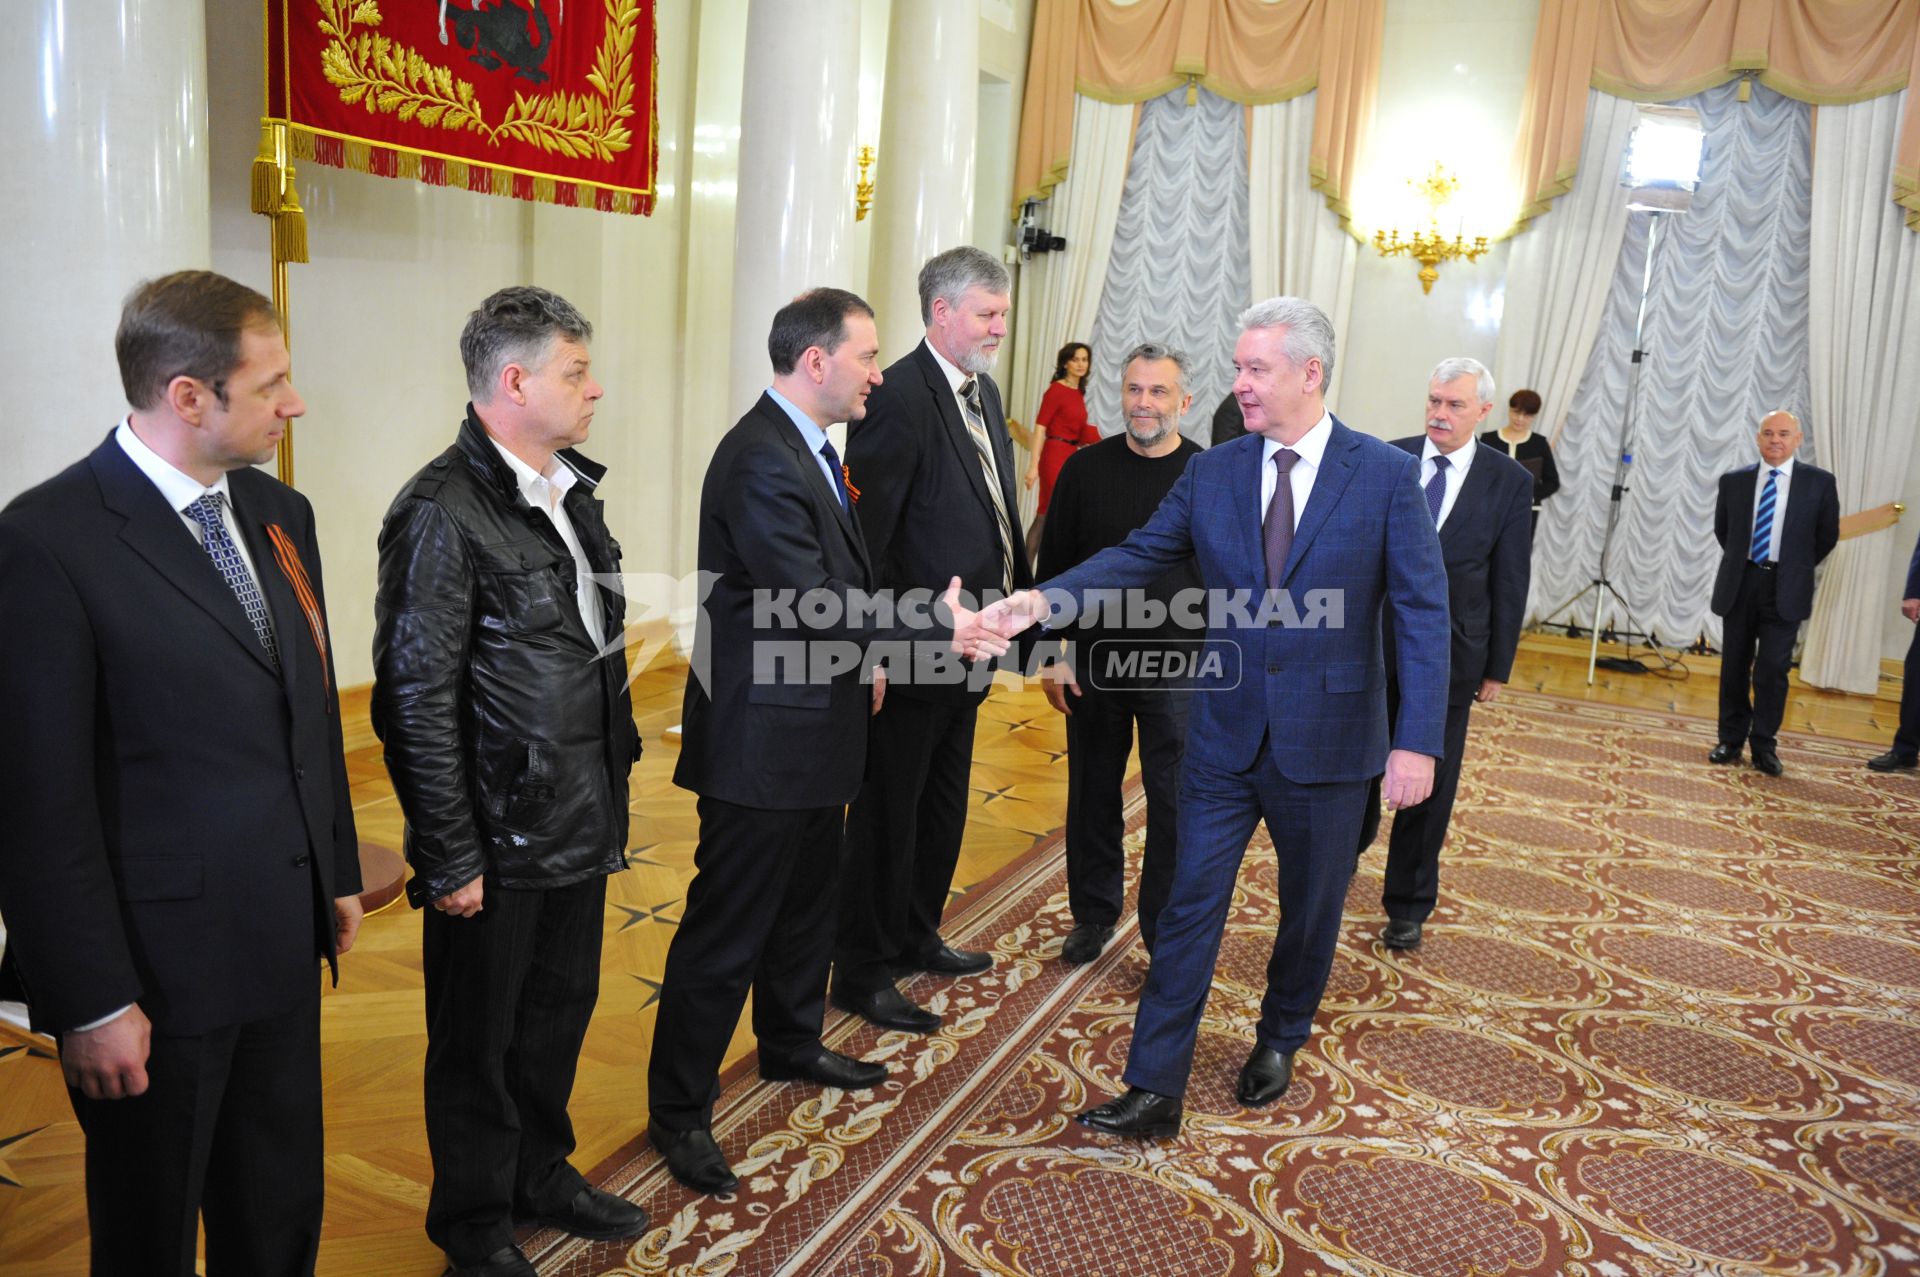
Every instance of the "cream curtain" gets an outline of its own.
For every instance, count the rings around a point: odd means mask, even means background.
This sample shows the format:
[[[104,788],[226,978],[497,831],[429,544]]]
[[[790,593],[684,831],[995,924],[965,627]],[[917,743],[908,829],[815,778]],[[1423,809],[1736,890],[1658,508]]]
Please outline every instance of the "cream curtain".
[[[1617,182],[1621,163],[1636,116],[1635,103],[1590,89],[1578,171],[1569,195],[1536,221],[1530,233],[1516,238],[1512,246],[1494,374],[1503,394],[1529,386],[1545,401],[1538,431],[1556,443],[1599,332],[1628,217],[1625,194]]]
[[[1856,104],[1816,108],[1810,234],[1810,435],[1822,465],[1836,473],[1842,511],[1861,510],[1899,498],[1915,452],[1914,404],[1920,399],[1920,245],[1904,231],[1902,211],[1884,198],[1909,91]],[[1908,543],[1899,531],[1889,529],[1841,542],[1823,569],[1802,659],[1801,678],[1816,686],[1872,695],[1878,688],[1883,629],[1890,609],[1897,607],[1898,585],[1890,585],[1894,563],[1904,568]]]
[[[1018,307],[1015,317],[1020,333],[1019,350],[1009,389],[1008,413],[1030,426],[1052,372],[1057,348],[1069,340],[1089,340],[1099,308],[1126,176],[1136,107],[1080,97],[1075,99],[1070,175],[1059,183],[1044,206],[1043,224],[1068,242],[1065,251],[1034,256],[1020,272]],[[1036,493],[1022,489],[1022,524],[1031,522]]]
[[[1280,295],[1300,296],[1319,304],[1333,322],[1336,340],[1335,374],[1329,389],[1329,406],[1336,409],[1342,384],[1338,354],[1344,350],[1351,311],[1358,243],[1343,227],[1340,217],[1320,200],[1309,198],[1318,91],[1288,100],[1249,108],[1248,198],[1251,295],[1254,300]],[[1196,413],[1216,406],[1196,401]]]

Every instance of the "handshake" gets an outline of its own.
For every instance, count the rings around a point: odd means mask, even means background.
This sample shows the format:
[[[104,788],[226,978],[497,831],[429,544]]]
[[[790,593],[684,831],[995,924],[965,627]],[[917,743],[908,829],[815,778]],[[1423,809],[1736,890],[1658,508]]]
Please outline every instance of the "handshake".
[[[969,660],[990,659],[1007,651],[1014,637],[1051,614],[1051,606],[1040,591],[1032,589],[1016,592],[978,611],[967,610],[960,603],[961,581],[956,575],[951,581],[942,601],[953,617],[953,650]]]

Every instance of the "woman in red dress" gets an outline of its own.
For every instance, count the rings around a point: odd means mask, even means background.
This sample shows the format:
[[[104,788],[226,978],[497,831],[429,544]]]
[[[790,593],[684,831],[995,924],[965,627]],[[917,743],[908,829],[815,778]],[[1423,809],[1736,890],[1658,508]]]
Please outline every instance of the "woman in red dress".
[[[1067,458],[1082,446],[1100,442],[1103,436],[1097,427],[1089,423],[1082,388],[1092,360],[1089,345],[1071,341],[1059,350],[1053,378],[1044,395],[1034,423],[1045,438],[1040,449],[1033,454],[1024,482],[1028,488],[1039,482],[1035,519],[1027,534],[1027,547],[1030,560],[1037,556],[1043,521],[1057,477]]]

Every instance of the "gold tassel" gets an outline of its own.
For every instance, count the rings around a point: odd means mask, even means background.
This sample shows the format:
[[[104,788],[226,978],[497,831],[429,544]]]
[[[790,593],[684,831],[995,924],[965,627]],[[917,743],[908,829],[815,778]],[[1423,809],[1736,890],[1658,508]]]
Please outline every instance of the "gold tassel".
[[[1751,98],[1752,82],[1752,75],[1743,75],[1740,80],[1737,91],[1737,101],[1744,103],[1749,102]]]
[[[305,263],[309,261],[308,235],[306,218],[292,182],[292,174],[289,168],[280,210],[271,219],[273,253],[276,260],[289,263]]]
[[[250,208],[253,213],[271,215],[279,211],[280,169],[277,153],[274,126],[269,122],[262,120],[260,148],[251,165]]]
[[[1185,105],[1190,108],[1197,106],[1198,94],[1197,77],[1189,74],[1186,88]]]

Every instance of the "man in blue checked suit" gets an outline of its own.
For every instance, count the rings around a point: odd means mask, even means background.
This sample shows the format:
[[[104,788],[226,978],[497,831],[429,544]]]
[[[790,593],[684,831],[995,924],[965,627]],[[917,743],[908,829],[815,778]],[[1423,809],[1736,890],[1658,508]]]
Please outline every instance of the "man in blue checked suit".
[[[1838,543],[1839,510],[1836,481],[1830,472],[1794,460],[1803,430],[1790,412],[1774,411],[1761,418],[1757,438],[1762,464],[1745,466],[1720,477],[1713,529],[1723,551],[1710,602],[1711,611],[1724,617],[1718,743],[1708,756],[1713,764],[1735,764],[1750,740],[1753,767],[1770,777],[1783,774],[1775,743],[1788,692],[1788,672],[1800,623],[1811,615],[1815,568]]]
[[[1293,1053],[1305,1043],[1329,973],[1371,776],[1383,773],[1387,805],[1408,807],[1427,798],[1444,736],[1450,637],[1441,548],[1417,482],[1418,458],[1338,423],[1323,406],[1335,355],[1332,326],[1318,307],[1297,298],[1274,298],[1247,310],[1235,354],[1235,387],[1248,435],[1195,457],[1150,521],[1120,544],[1008,603],[1009,623],[1084,604],[1089,590],[1145,586],[1173,564],[1195,556],[1209,594],[1209,634],[1193,699],[1180,796],[1179,852],[1125,1071],[1127,1093],[1080,1116],[1089,1127],[1118,1134],[1163,1138],[1177,1133],[1196,1040],[1240,863],[1256,824],[1264,817],[1275,844],[1281,909],[1255,1045],[1240,1073],[1236,1096],[1249,1107],[1274,1102],[1290,1085]],[[1398,716],[1388,723],[1381,632],[1382,609],[1391,609],[1397,634]]]

